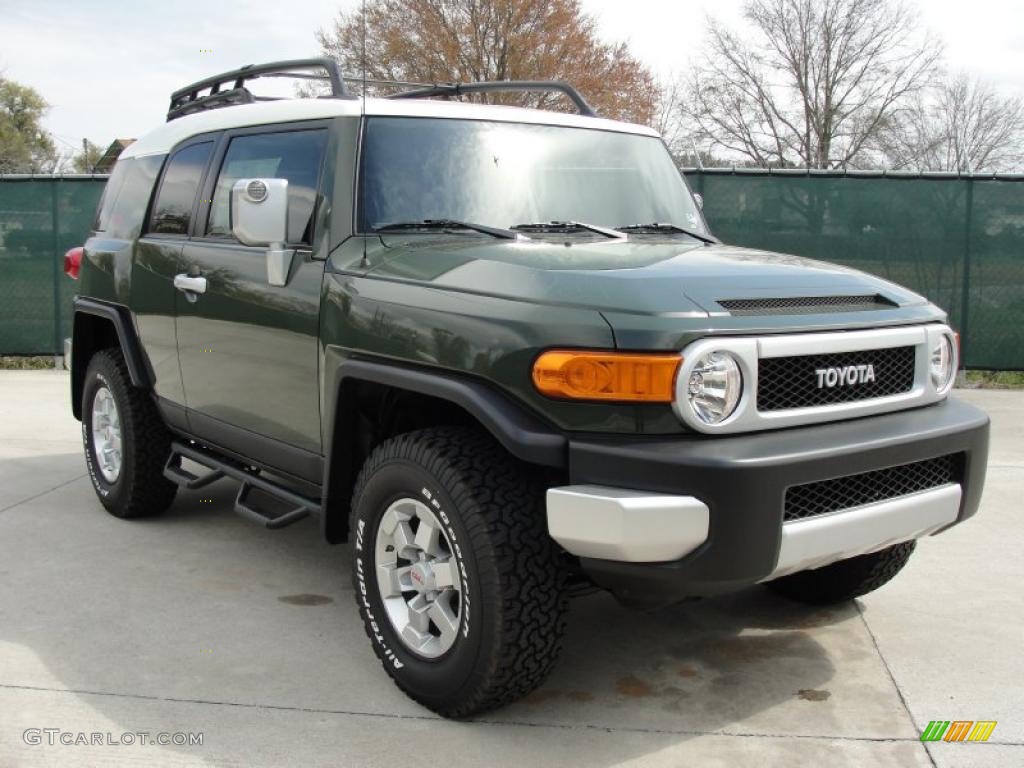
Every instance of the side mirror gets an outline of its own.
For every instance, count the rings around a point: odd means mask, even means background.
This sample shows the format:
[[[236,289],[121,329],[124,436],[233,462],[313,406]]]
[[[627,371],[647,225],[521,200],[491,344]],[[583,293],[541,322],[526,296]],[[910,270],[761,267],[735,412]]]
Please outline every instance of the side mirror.
[[[696,202],[697,206],[700,210],[703,210],[704,204],[704,200],[703,196],[699,193],[693,193],[693,196]]]
[[[240,179],[232,185],[230,210],[232,233],[244,245],[266,247],[267,271],[268,284],[276,286],[286,286],[292,259],[292,250],[286,249],[288,201],[288,180],[279,178],[253,179]]]

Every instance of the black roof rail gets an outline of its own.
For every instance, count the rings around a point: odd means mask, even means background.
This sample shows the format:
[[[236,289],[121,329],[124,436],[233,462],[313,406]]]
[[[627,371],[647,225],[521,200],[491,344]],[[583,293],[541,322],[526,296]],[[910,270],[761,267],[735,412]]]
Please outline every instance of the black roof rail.
[[[303,79],[328,80],[331,85],[332,98],[352,99],[356,98],[347,88],[337,62],[329,57],[313,58],[282,61],[246,66],[201,80],[172,93],[166,121],[192,113],[220,107],[270,100],[274,98],[254,96],[244,85],[248,81],[263,77],[289,77]],[[325,76],[301,71],[311,69],[321,69],[327,71]],[[233,83],[229,90],[222,91],[220,87],[228,83]],[[209,93],[202,96],[198,93],[208,89]]]
[[[357,76],[345,76],[342,78],[346,83],[363,84],[374,86],[390,86],[410,89],[415,88],[431,88],[438,84],[434,83],[384,79],[364,78]]]
[[[412,98],[428,98],[436,96],[458,96],[462,94],[475,93],[519,91],[561,92],[575,104],[580,115],[598,117],[597,112],[572,85],[559,81],[524,81],[508,80],[506,81],[487,81],[464,83],[435,84],[389,95],[385,98],[401,99]]]

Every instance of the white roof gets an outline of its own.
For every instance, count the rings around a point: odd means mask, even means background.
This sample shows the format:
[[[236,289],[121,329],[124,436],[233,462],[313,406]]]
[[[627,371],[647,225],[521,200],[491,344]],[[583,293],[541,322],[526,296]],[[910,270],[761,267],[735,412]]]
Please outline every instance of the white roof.
[[[281,100],[213,109],[178,118],[161,126],[132,144],[122,152],[121,157],[126,158],[166,153],[179,142],[198,134],[231,128],[363,114],[363,101],[358,99],[310,98]],[[578,127],[638,134],[657,137],[658,133],[647,126],[579,115],[507,106],[451,102],[428,99],[387,99],[371,98],[365,100],[365,115],[456,118]]]

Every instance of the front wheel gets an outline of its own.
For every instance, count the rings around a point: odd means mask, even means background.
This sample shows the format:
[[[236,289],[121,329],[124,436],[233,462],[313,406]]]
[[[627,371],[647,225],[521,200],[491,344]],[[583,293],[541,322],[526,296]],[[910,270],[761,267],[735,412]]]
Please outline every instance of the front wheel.
[[[376,448],[361,471],[353,497],[354,531],[353,577],[360,611],[376,654],[398,686],[417,702],[446,717],[466,717],[501,706],[532,691],[546,679],[559,653],[566,609],[565,576],[544,522],[541,490],[528,472],[487,435],[471,429],[451,427],[421,430],[392,438]]]

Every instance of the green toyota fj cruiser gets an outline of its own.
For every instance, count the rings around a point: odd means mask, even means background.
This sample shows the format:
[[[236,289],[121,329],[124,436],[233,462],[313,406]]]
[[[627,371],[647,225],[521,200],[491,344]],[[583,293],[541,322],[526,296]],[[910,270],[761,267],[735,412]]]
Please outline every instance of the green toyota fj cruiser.
[[[919,538],[945,530],[976,513],[985,473],[989,419],[949,396],[957,369],[958,343],[942,311],[920,296],[876,277],[815,261],[723,245],[715,238],[659,136],[649,128],[601,119],[575,90],[563,83],[511,82],[423,86],[379,98],[355,99],[332,60],[310,59],[241,68],[174,92],[167,123],[126,149],[107,184],[90,239],[66,255],[66,270],[80,278],[71,346],[71,394],[92,481],[103,507],[123,519],[160,514],[181,487],[195,489],[226,476],[239,482],[236,511],[273,529],[316,514],[327,542],[351,542],[356,599],[372,645],[388,673],[409,696],[444,716],[465,717],[513,700],[540,685],[556,662],[569,594],[600,586],[628,603],[651,606],[763,584],[794,599],[818,604],[852,599],[884,584],[904,566]],[[452,96],[500,90],[557,90],[576,106],[576,114],[467,103]],[[262,76],[318,75],[330,82],[329,98],[257,99],[246,84]]]

